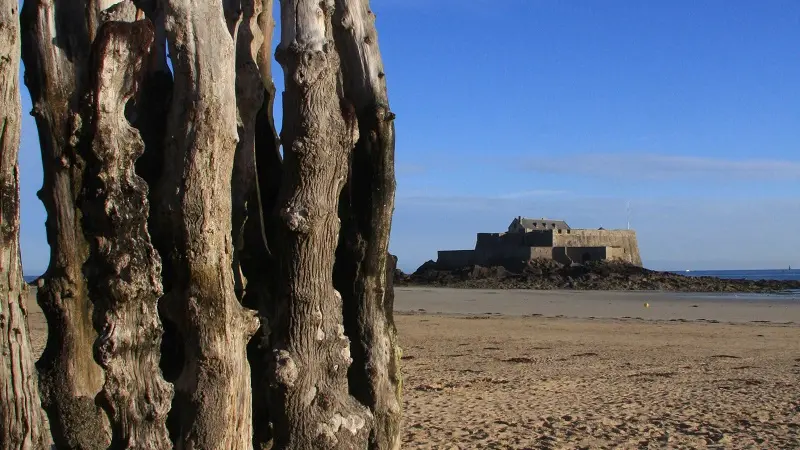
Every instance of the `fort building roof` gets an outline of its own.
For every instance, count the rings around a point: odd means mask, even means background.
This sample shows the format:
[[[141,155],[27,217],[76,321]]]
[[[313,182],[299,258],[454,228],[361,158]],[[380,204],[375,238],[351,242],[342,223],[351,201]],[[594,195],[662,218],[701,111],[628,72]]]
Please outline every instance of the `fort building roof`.
[[[509,232],[528,230],[540,230],[555,229],[568,230],[572,228],[563,220],[554,220],[543,218],[540,219],[526,218],[520,216],[515,218],[509,226]]]

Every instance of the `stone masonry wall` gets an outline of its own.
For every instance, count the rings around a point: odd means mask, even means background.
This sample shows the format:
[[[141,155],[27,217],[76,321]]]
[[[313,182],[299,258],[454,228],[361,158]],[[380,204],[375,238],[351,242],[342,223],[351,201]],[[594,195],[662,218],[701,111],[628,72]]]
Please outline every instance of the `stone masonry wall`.
[[[573,247],[621,247],[623,254],[622,259],[640,267],[642,264],[635,231],[631,230],[592,230],[572,229],[569,233],[553,234],[554,246]]]

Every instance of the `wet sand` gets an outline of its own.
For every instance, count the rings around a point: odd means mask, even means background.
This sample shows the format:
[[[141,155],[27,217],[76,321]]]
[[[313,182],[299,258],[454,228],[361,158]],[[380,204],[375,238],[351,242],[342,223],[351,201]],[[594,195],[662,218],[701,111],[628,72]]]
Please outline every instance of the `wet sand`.
[[[403,350],[405,413],[403,447],[411,449],[509,449],[760,448],[800,449],[800,301],[789,298],[728,298],[662,293],[483,291],[403,287],[396,290],[396,321]],[[41,311],[32,301],[29,314],[35,347],[42,349],[47,334]]]
[[[645,320],[670,320],[693,321],[704,320],[735,323],[761,322],[790,323],[800,324],[800,295],[699,294],[663,292],[567,291],[485,290],[412,287],[397,287],[396,292],[395,310],[450,314],[478,314],[516,316],[535,316],[577,318],[635,318]]]

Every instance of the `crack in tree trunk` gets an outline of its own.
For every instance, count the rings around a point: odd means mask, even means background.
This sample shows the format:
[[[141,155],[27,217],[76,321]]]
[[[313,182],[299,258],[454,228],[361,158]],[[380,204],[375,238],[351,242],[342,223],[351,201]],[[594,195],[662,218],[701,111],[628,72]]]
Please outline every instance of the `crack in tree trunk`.
[[[84,267],[94,305],[94,320],[99,336],[95,344],[96,359],[105,370],[105,384],[98,399],[108,412],[112,426],[112,448],[141,448],[164,449],[172,447],[165,424],[173,394],[173,387],[163,379],[159,368],[162,328],[156,304],[162,292],[160,277],[161,261],[151,244],[146,225],[149,209],[146,183],[134,171],[135,160],[144,152],[144,144],[137,130],[132,128],[125,117],[126,106],[138,89],[154,37],[153,27],[148,20],[134,23],[108,22],[101,26],[93,46],[89,103],[86,115],[91,141],[86,152],[87,172],[84,178],[84,199],[81,207],[84,214],[85,232],[92,249],[89,259]]]
[[[38,300],[48,323],[48,340],[43,355],[37,363],[43,404],[47,412],[55,444],[60,448],[106,449],[110,442],[110,428],[107,416],[93,401],[103,386],[103,370],[94,362],[92,345],[97,336],[91,322],[92,308],[81,268],[88,254],[88,246],[83,235],[80,212],[75,203],[82,183],[83,162],[76,150],[82,127],[77,111],[90,44],[85,0],[25,0],[20,19],[22,27],[22,58],[25,64],[25,81],[31,95],[43,160],[44,183],[39,195],[47,212],[46,232],[50,250],[50,262],[46,273],[39,281]]]
[[[394,259],[388,253],[395,189],[394,158],[394,114],[390,112],[384,71],[379,49],[374,15],[367,0],[336,0],[336,12],[334,20],[334,33],[341,58],[344,95],[354,106],[359,125],[359,139],[352,154],[348,181],[340,200],[340,215],[342,219],[342,232],[337,253],[334,280],[343,297],[346,333],[353,339],[353,364],[349,370],[350,392],[371,410],[375,417],[375,426],[370,437],[370,448],[376,450],[391,450],[400,448],[402,401],[401,393],[400,352],[393,317],[393,284]]]
[[[253,312],[242,307],[235,296],[232,270],[231,181],[235,151],[238,139],[235,88],[235,60],[234,45],[220,4],[205,0],[168,0],[166,4],[166,27],[175,76],[175,84],[167,134],[166,160],[159,188],[160,208],[159,227],[170,227],[165,232],[171,243],[164,247],[172,267],[172,284],[164,299],[164,311],[176,325],[184,344],[183,370],[175,383],[176,449],[243,449],[252,447],[250,373],[244,348],[259,324]]]
[[[160,179],[165,156],[164,151],[166,135],[166,125],[172,96],[173,80],[167,63],[166,44],[166,36],[163,0],[136,0],[136,7],[141,9],[154,26],[154,38],[147,62],[147,71],[142,80],[140,88],[129,111],[131,121],[140,133],[145,145],[145,151],[136,162],[136,171],[147,183],[150,188],[150,204],[158,203],[151,198]],[[149,221],[150,235],[157,234],[158,230],[155,222]],[[170,276],[164,276],[165,288],[170,279]]]
[[[260,212],[258,203],[254,201],[257,187],[255,152],[255,126],[258,113],[264,100],[264,89],[256,62],[257,54],[261,46],[262,35],[257,23],[262,6],[260,1],[246,0],[241,2],[241,19],[236,27],[235,35],[236,45],[236,99],[238,115],[238,130],[239,140],[235,156],[232,180],[232,228],[234,247],[234,274],[237,285],[237,297],[242,298],[248,281],[243,275],[244,268],[256,258],[265,258],[264,242],[250,241],[245,244],[245,229],[251,221],[260,222]]]
[[[20,223],[19,178],[18,155],[20,140],[21,114],[19,83],[20,35],[19,26],[19,9],[17,0],[0,0],[0,445],[6,450],[43,450],[47,448],[49,439],[39,393],[38,381],[29,332],[27,312],[28,289],[23,280],[19,241]]]

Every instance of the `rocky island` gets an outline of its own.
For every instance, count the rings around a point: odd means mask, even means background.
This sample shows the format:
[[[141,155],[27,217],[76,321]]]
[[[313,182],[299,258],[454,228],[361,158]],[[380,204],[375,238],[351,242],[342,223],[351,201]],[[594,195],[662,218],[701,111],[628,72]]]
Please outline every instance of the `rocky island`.
[[[608,290],[694,292],[763,293],[777,293],[800,289],[800,281],[756,280],[740,280],[690,276],[651,270],[625,262],[617,261],[599,261],[565,265],[553,260],[537,259],[518,267],[469,265],[458,268],[443,268],[433,261],[428,261],[410,275],[395,270],[395,284],[399,286],[411,285],[484,289],[523,289],[546,290],[564,289],[577,290]]]
[[[400,285],[414,285],[490,289],[524,289],[547,290],[560,289],[583,290],[635,290],[685,292],[776,293],[800,289],[800,281],[756,280],[739,280],[692,276],[646,269],[642,265],[635,230],[575,229],[562,220],[520,218],[514,218],[505,233],[477,233],[475,249],[438,251],[438,261],[428,261],[410,275],[395,270],[395,284]]]

